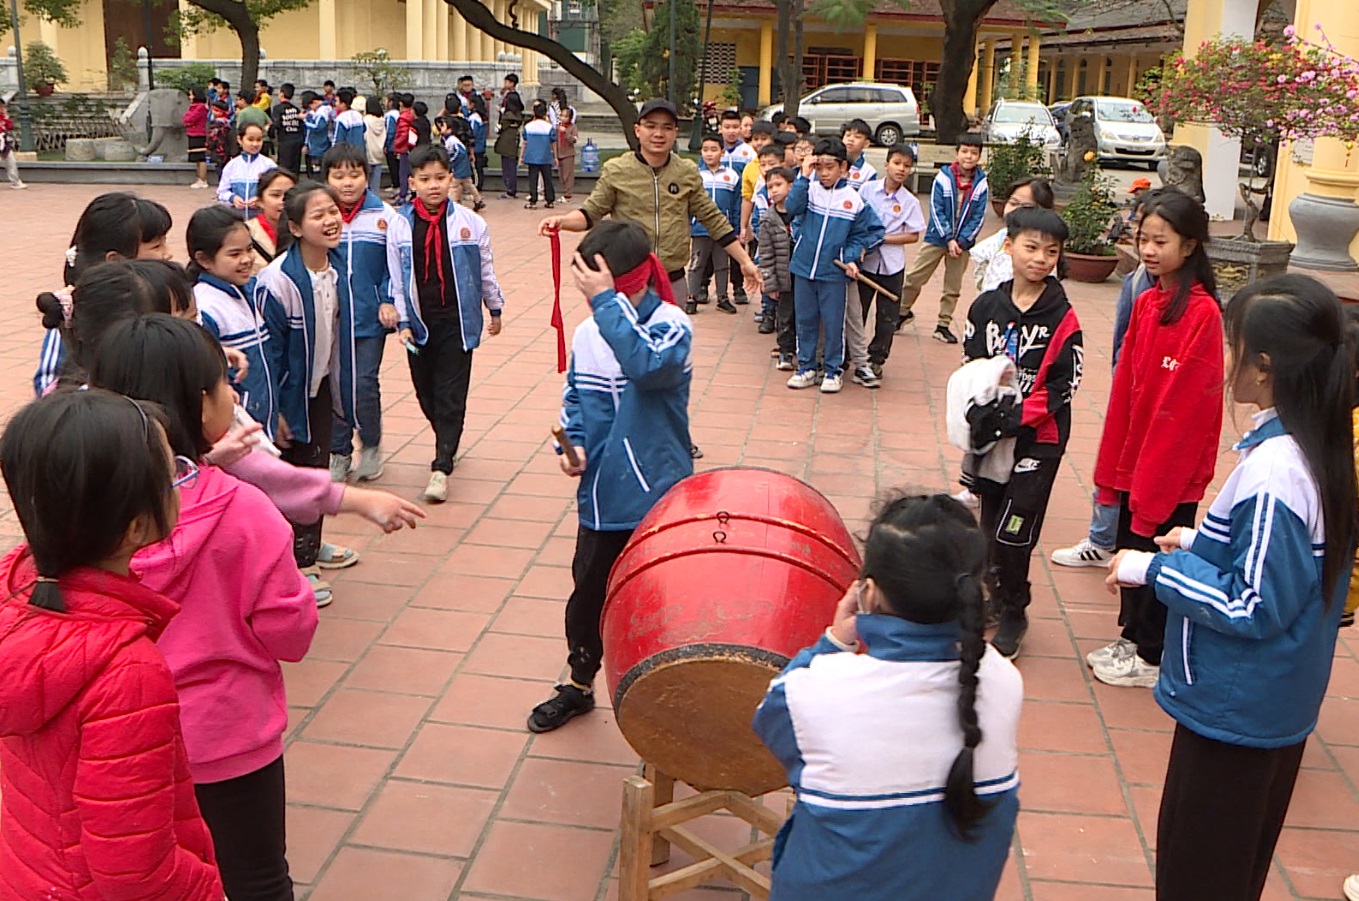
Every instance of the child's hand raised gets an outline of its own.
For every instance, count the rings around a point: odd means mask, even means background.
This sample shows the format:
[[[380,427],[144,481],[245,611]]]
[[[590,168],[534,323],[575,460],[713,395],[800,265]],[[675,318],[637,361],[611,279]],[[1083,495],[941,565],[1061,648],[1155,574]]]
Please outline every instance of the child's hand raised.
[[[831,635],[843,645],[853,645],[858,641],[857,632],[856,617],[860,609],[860,602],[863,583],[860,579],[851,583],[846,592],[837,605],[830,631]]]
[[[602,255],[596,254],[594,260],[597,270],[591,268],[580,253],[576,252],[573,256],[571,265],[572,273],[578,288],[588,300],[602,293],[614,290],[615,286],[613,275]]]

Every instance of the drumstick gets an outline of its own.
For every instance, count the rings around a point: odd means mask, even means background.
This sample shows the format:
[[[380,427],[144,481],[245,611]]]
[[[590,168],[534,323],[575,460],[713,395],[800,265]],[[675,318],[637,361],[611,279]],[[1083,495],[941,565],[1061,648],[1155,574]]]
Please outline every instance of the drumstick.
[[[878,293],[895,300],[896,295],[880,285],[861,274],[857,274],[856,280],[868,286],[873,289]],[[837,259],[834,264],[842,270],[847,270],[847,265]]]
[[[561,447],[567,462],[572,468],[580,466],[580,458],[576,450],[560,424],[554,424],[551,429],[551,434]]]

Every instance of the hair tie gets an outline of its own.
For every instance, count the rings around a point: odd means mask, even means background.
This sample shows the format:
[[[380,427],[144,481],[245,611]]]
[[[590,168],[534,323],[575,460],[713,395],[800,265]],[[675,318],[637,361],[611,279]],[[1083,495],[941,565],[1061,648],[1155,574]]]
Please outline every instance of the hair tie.
[[[38,576],[36,579],[36,582],[41,583],[46,583],[57,584],[59,580],[53,577]]]

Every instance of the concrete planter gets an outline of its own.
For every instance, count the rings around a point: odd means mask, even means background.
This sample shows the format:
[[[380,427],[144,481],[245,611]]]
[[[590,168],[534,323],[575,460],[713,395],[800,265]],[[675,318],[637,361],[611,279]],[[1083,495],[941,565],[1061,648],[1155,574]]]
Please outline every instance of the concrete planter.
[[[1079,282],[1096,284],[1106,281],[1118,265],[1119,259],[1117,255],[1095,255],[1065,251],[1063,255],[1067,261],[1069,278]]]
[[[1290,203],[1288,211],[1298,239],[1291,260],[1292,264],[1304,268],[1329,271],[1359,271],[1359,264],[1350,256],[1349,247],[1359,229],[1359,205],[1350,200],[1304,193],[1299,195]]]
[[[1264,278],[1286,273],[1294,247],[1293,243],[1276,241],[1254,242],[1236,239],[1210,241],[1204,247],[1212,263],[1220,298],[1225,301],[1244,286]]]

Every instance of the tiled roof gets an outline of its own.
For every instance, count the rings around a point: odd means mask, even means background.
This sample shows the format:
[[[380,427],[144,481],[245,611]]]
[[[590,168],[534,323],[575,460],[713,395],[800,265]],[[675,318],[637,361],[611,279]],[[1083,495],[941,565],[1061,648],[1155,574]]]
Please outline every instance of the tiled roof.
[[[940,0],[912,0],[906,5],[890,0],[880,0],[869,15],[873,19],[938,22],[944,19]],[[984,24],[992,26],[1023,27],[1030,23],[1029,14],[1007,0],[1000,0],[990,11],[984,19]],[[774,0],[716,0],[715,12],[738,12],[748,14],[753,10],[772,12],[775,8]],[[695,0],[700,11],[706,11],[707,0]]]

